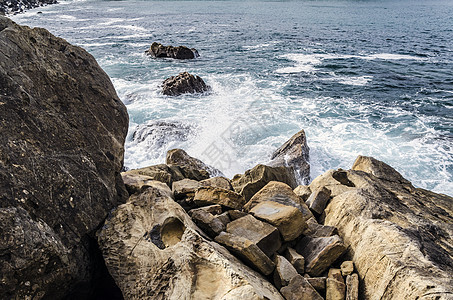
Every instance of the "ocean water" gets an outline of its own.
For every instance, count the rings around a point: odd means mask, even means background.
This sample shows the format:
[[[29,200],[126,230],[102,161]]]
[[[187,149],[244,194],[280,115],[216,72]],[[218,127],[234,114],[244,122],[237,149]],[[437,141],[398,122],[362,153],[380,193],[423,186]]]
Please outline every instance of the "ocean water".
[[[11,17],[17,22],[24,25],[44,27],[53,33],[89,51],[111,78],[130,115],[130,127],[126,144],[125,165],[131,169],[164,162],[167,149],[178,147],[220,169],[229,177],[269,160],[271,153],[301,128],[306,132],[310,149],[311,178],[314,178],[329,169],[351,167],[357,155],[368,155],[389,163],[416,186],[453,196],[453,1],[339,1],[333,0],[313,1],[101,1],[86,0],[64,2]],[[201,76],[212,89],[209,94],[166,97],[159,92],[163,79],[184,71]],[[185,61],[149,58],[143,53],[153,41],[175,45],[185,45],[198,49],[201,58]]]

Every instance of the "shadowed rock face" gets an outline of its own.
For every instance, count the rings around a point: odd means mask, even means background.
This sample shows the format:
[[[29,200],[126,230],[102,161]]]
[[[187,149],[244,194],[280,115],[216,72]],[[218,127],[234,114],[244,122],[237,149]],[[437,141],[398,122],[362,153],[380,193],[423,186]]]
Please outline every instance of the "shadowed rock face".
[[[333,190],[333,197],[326,208],[325,224],[337,227],[339,233],[343,238],[363,285],[361,294],[366,298],[375,299],[451,299],[453,292],[453,245],[452,241],[453,231],[453,197],[415,188],[396,171],[384,163],[369,157],[359,156],[351,171],[331,171],[315,179],[310,186],[313,190],[323,186]],[[341,179],[337,176],[339,172],[343,173]]]
[[[119,206],[106,221],[105,225],[97,233],[99,244],[109,270],[126,299],[278,299],[283,299],[277,290],[260,275],[243,264],[217,243],[207,241],[184,210],[169,196],[170,190],[164,183],[154,182],[143,193],[132,195],[126,204]]]
[[[43,29],[18,26],[7,18],[0,17],[0,216],[3,225],[0,237],[0,259],[1,281],[0,298],[19,298],[32,297],[60,298],[78,284],[92,280],[92,260],[87,237],[102,221],[110,210],[124,201],[127,195],[120,174],[123,161],[123,144],[127,132],[128,116],[124,106],[117,96],[109,78],[98,65],[93,57],[81,48],[73,46]]]
[[[176,46],[178,47],[170,46],[165,46],[159,43],[154,42],[147,51],[145,51],[146,54],[156,58],[162,58],[185,59],[191,59],[195,58],[199,56],[199,54],[197,50],[193,48],[189,49],[188,47],[182,46]]]

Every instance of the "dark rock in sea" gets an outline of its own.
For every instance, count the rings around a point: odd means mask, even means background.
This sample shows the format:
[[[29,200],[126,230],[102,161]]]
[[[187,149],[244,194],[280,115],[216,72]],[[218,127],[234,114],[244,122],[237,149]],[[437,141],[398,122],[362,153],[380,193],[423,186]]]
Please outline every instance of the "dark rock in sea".
[[[82,49],[54,36],[44,29],[19,26],[7,18],[0,17],[0,221],[0,299],[57,299],[70,296],[75,299],[89,298],[94,287],[103,285],[92,281],[104,263],[96,255],[97,247],[90,234],[100,225],[110,210],[125,201],[127,195],[120,173],[123,163],[123,147],[128,125],[128,116],[125,107],[118,97],[109,78],[91,55]]]
[[[309,150],[307,143],[306,136],[304,130],[302,130],[295,134],[284,144],[273,153],[271,157],[271,161],[269,165],[274,167],[277,166],[283,166],[292,167],[294,170],[296,178],[298,184],[308,184],[310,180]]]
[[[27,10],[45,5],[51,4],[55,4],[58,2],[55,0],[0,0],[0,15],[23,12]]]
[[[193,48],[189,48],[185,46],[179,46],[175,47],[170,45],[171,46],[165,46],[159,43],[155,42],[150,46],[150,48],[144,52],[156,58],[163,58],[186,59],[193,59],[200,56],[197,50]]]
[[[162,94],[170,96],[178,96],[187,93],[202,93],[208,91],[210,88],[205,83],[201,77],[192,75],[187,72],[184,72],[166,79],[163,83]]]

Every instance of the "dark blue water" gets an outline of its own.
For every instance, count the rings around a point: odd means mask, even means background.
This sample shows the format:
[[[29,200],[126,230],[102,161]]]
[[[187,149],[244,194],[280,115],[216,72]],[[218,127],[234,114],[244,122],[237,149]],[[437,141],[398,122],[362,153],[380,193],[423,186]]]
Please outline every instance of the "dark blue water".
[[[43,27],[92,53],[112,79],[120,97],[128,107],[131,123],[126,149],[125,165],[133,168],[163,162],[166,150],[179,147],[221,169],[229,176],[268,160],[273,150],[300,129],[305,129],[311,153],[312,178],[331,168],[350,168],[357,154],[369,155],[389,163],[417,186],[453,195],[453,1],[285,1],[275,2],[253,1],[83,1],[67,2],[37,10],[13,17],[18,23]],[[213,88],[210,95],[170,98],[159,94],[160,84],[166,77],[187,71],[201,76]],[[202,57],[192,61],[157,60],[145,56],[144,52],[153,41],[197,48]],[[133,133],[145,125],[156,128],[155,121],[163,121],[176,125],[177,131],[154,130],[143,140],[132,139]]]

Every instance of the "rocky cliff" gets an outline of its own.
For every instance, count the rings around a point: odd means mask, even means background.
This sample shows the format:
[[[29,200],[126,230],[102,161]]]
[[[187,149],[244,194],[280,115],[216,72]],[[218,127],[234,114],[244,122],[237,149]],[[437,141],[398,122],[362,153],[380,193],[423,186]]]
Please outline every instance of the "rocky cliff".
[[[94,255],[96,245],[89,236],[99,225],[110,210],[125,201],[127,194],[120,176],[123,160],[123,146],[128,124],[128,117],[125,107],[117,96],[108,76],[102,70],[91,55],[42,29],[19,26],[4,17],[0,17],[0,224],[0,299],[59,298],[73,294],[89,292],[94,274],[96,259]]]

